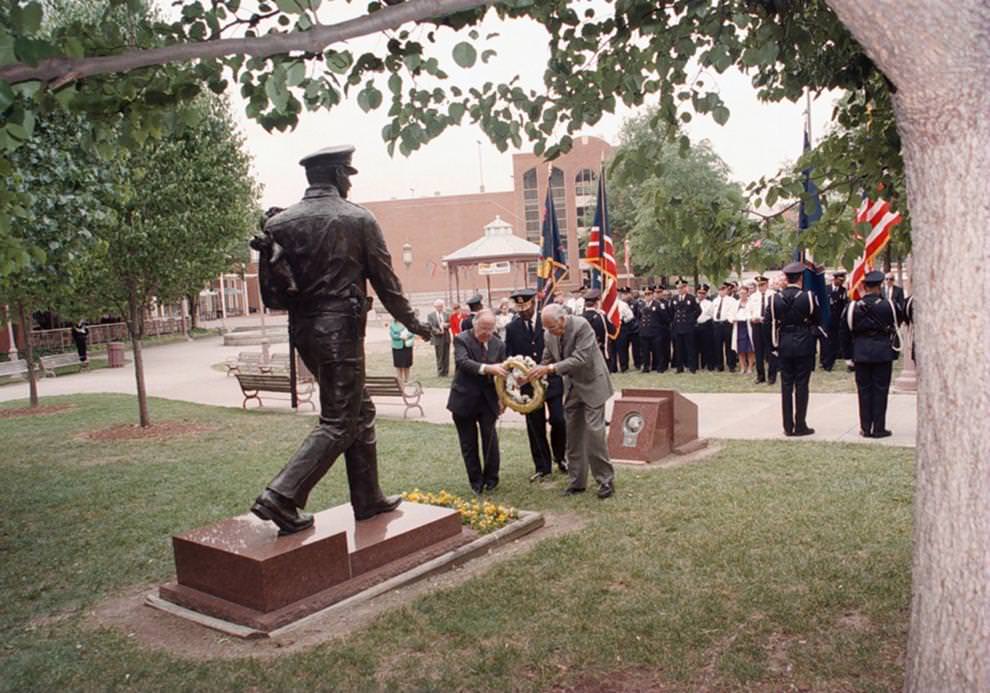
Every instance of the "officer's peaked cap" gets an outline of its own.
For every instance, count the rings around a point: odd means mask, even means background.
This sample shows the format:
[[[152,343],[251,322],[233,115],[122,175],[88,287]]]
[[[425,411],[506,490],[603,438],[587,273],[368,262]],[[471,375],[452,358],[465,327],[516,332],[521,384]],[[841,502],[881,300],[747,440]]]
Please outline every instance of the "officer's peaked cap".
[[[352,156],[355,151],[355,147],[351,145],[337,145],[318,150],[304,157],[299,161],[300,165],[306,168],[325,166],[342,166],[348,173],[352,175],[358,172],[351,164],[352,160]]]

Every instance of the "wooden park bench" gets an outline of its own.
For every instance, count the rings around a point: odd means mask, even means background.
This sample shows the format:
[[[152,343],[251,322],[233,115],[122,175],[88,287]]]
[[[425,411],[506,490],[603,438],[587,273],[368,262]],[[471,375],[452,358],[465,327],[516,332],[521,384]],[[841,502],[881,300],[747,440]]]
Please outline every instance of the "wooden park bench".
[[[247,409],[247,402],[252,399],[257,400],[259,407],[264,405],[260,396],[260,392],[267,392],[284,393],[291,396],[291,382],[288,373],[270,373],[239,371],[235,374],[244,395],[243,408]],[[315,411],[316,407],[312,400],[312,396],[315,390],[313,382],[301,382],[297,380],[297,400],[299,404],[307,404]]]
[[[78,354],[70,352],[48,355],[40,357],[40,364],[45,376],[50,377],[56,377],[56,369],[69,366],[77,366],[82,369],[88,367],[88,362],[84,362],[80,361]]]
[[[400,397],[405,407],[403,415],[404,420],[411,409],[418,409],[421,416],[425,416],[425,412],[419,402],[423,394],[423,389],[419,381],[414,381],[403,385],[396,376],[366,376],[365,385],[371,397]]]
[[[239,352],[236,358],[227,359],[226,366],[227,370],[226,375],[237,374],[242,368],[251,371],[255,371],[268,370],[267,367],[262,367],[262,352]]]
[[[280,354],[272,354],[267,368],[270,372],[286,374],[290,368],[289,354],[278,353]],[[302,382],[313,382],[315,378],[301,359],[297,358],[296,363],[296,371],[297,379]]]
[[[27,361],[23,359],[19,359],[19,360],[0,362],[0,378],[5,377],[26,377],[28,373]]]

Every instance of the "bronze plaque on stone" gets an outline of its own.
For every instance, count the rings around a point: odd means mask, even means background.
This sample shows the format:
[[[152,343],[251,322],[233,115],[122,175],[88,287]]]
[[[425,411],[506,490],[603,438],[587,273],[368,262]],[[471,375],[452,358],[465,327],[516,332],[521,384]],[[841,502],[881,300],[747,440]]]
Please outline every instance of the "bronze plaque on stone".
[[[705,446],[707,442],[698,438],[698,406],[674,390],[628,388],[623,390],[613,406],[608,435],[609,454],[612,462],[632,464],[644,464],[657,461],[672,453],[687,454]]]

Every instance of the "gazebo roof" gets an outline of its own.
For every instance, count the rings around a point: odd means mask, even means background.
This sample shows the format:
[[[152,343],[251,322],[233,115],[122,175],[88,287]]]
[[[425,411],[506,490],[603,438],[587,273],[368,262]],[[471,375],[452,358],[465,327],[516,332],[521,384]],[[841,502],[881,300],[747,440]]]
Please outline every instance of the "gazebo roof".
[[[512,227],[497,215],[495,219],[484,227],[484,236],[441,258],[450,265],[459,265],[512,260],[537,260],[541,255],[541,247],[513,234]]]

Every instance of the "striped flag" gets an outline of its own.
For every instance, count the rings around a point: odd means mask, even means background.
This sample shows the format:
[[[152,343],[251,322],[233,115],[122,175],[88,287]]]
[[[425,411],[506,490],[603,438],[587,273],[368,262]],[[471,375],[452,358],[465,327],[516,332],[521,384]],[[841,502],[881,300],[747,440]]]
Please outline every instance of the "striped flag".
[[[871,230],[865,241],[864,254],[855,264],[851,276],[849,292],[853,300],[859,300],[863,295],[863,284],[866,273],[873,269],[877,255],[884,249],[890,239],[890,230],[903,219],[900,213],[891,211],[889,202],[881,199],[871,200],[868,196],[864,196],[863,201],[855,216],[856,223],[870,223]]]
[[[621,326],[621,317],[619,313],[618,302],[617,267],[613,243],[609,231],[604,164],[600,171],[595,217],[590,231],[587,249],[587,261],[601,272],[603,286],[602,303],[602,310],[605,314],[610,338],[617,339]]]

